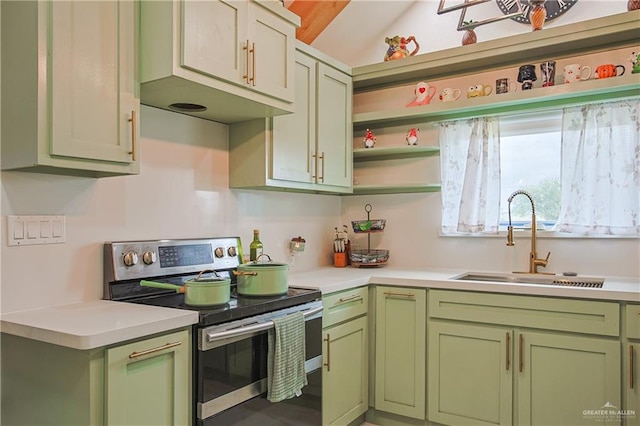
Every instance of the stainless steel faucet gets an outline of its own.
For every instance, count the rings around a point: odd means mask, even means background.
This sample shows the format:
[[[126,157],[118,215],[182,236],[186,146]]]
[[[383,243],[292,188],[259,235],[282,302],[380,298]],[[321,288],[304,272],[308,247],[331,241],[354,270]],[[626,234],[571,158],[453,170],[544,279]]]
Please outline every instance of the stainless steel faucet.
[[[549,251],[545,259],[537,258],[536,245],[536,228],[537,228],[535,212],[535,206],[533,198],[527,191],[521,190],[517,190],[508,197],[508,215],[509,219],[507,241],[507,246],[514,246],[513,235],[513,229],[511,217],[511,203],[514,197],[521,194],[526,196],[529,200],[531,204],[532,213],[531,224],[531,249],[529,259],[529,274],[536,274],[540,273],[545,274],[550,274],[543,272],[538,272],[537,266],[546,267],[551,253]],[[513,272],[516,273],[525,273],[523,272]]]

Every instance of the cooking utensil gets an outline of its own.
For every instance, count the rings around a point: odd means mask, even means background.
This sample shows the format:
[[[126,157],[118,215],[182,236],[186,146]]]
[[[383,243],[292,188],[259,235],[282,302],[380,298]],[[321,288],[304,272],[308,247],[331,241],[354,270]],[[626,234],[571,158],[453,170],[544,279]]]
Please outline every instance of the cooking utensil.
[[[288,288],[288,273],[289,265],[285,263],[281,263],[273,262],[268,254],[263,254],[254,262],[239,265],[234,274],[238,276],[237,283],[237,290],[238,294],[248,296],[266,296],[287,294]],[[266,256],[269,260],[266,262],[259,261],[262,256]]]
[[[225,304],[229,302],[230,298],[230,279],[219,277],[202,278],[202,273],[214,271],[205,270],[199,273],[196,279],[185,281],[183,285],[179,285],[143,280],[139,281],[141,286],[167,289],[174,290],[178,293],[185,293],[185,304],[192,306],[212,306]]]

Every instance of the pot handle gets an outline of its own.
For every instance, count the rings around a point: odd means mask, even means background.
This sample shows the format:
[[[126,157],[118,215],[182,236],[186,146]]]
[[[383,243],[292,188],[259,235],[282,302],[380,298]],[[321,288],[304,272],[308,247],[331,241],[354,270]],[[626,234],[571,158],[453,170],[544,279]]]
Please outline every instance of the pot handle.
[[[253,272],[239,271],[233,270],[232,273],[236,276],[257,276],[258,274],[257,272]]]
[[[216,271],[214,270],[203,270],[197,275],[194,281],[198,281],[204,273],[206,273],[213,272],[216,277],[220,277]]]
[[[179,293],[184,293],[185,290],[183,286],[173,284],[156,282],[151,281],[141,280],[140,283],[141,286],[152,287],[157,288],[168,289],[173,290]]]
[[[272,262],[272,260],[268,254],[264,253],[261,254],[256,258],[255,263],[259,263],[258,262],[262,256],[266,256],[268,258],[268,262]]]

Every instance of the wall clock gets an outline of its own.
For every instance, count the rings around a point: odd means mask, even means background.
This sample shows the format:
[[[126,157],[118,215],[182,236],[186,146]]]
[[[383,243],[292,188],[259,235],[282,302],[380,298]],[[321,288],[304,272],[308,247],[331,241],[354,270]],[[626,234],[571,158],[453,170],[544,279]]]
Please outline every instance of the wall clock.
[[[568,11],[572,6],[576,4],[578,0],[547,0],[545,3],[545,7],[547,11],[546,21],[549,21],[558,17]],[[516,0],[496,0],[496,2],[503,14],[515,13],[518,10]],[[510,18],[517,22],[525,24],[530,24],[529,13],[532,7],[529,0],[520,0],[524,11],[523,15]]]

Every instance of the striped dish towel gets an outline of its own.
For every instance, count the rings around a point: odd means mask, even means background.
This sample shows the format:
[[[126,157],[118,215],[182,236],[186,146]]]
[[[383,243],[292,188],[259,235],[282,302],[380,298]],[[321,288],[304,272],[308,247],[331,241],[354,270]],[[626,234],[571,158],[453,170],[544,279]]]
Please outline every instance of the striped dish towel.
[[[268,332],[267,399],[271,402],[277,402],[301,395],[301,390],[307,383],[305,368],[305,325],[304,316],[300,311],[274,320],[274,328]]]

